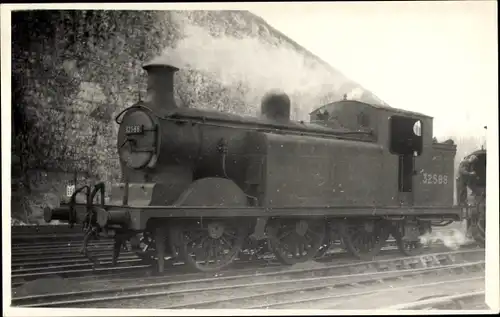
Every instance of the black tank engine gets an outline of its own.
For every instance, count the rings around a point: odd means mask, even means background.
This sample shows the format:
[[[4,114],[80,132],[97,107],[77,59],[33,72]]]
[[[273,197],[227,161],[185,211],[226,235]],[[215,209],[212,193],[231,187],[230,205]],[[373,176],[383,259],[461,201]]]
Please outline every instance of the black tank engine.
[[[104,200],[106,190],[103,183],[78,189],[67,203],[58,208],[45,210],[46,222],[56,219],[73,224],[82,224],[88,239],[102,235],[114,236],[115,242],[114,259],[118,257],[122,245],[128,241],[135,252],[146,261],[153,261],[162,272],[167,256],[178,257],[193,268],[203,271],[218,270],[231,263],[250,241],[266,241],[268,247],[283,264],[292,264],[310,260],[336,239],[340,239],[347,250],[357,257],[367,259],[377,255],[390,233],[395,237],[402,252],[410,255],[420,250],[419,236],[437,226],[462,220],[462,210],[453,203],[454,159],[457,147],[453,144],[432,142],[432,118],[423,114],[350,100],[342,100],[325,105],[312,112],[309,123],[290,121],[291,101],[285,93],[273,92],[263,97],[260,117],[250,117],[205,110],[177,107],[173,94],[175,66],[165,63],[159,58],[143,66],[148,73],[148,99],[132,105],[117,116],[116,121],[119,126],[117,145],[123,177],[120,183],[113,185],[109,203]],[[85,202],[77,202],[78,195],[83,195]],[[354,239],[363,234],[364,239]]]

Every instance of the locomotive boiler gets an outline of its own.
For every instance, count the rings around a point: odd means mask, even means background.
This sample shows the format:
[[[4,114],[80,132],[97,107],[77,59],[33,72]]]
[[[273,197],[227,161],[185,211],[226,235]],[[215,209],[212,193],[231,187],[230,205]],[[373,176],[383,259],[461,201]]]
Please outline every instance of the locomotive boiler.
[[[312,112],[310,123],[290,121],[290,99],[283,93],[271,93],[263,97],[260,117],[250,117],[205,110],[177,107],[173,95],[175,67],[159,58],[143,66],[148,73],[148,99],[132,105],[117,116],[116,121],[119,126],[117,146],[123,177],[121,182],[112,186],[110,202],[104,202],[105,188],[103,183],[78,189],[67,203],[58,208],[45,210],[45,220],[49,222],[54,219],[82,225],[86,229],[85,246],[90,238],[100,235],[114,236],[115,242],[113,260],[117,259],[122,245],[128,240],[135,252],[145,260],[155,262],[159,271],[163,271],[166,256],[178,257],[191,267],[201,271],[214,271],[230,264],[242,249],[247,240],[267,242],[269,248],[283,264],[292,264],[310,260],[326,245],[338,237],[353,255],[363,259],[371,258],[377,254],[390,233],[394,236],[401,251],[407,255],[421,251],[419,236],[437,225],[461,220],[461,209],[453,204],[453,191],[455,144],[432,142],[432,118],[423,114],[349,100],[342,100],[325,105]],[[85,191],[87,203],[77,203],[75,196]],[[99,191],[102,196],[99,202],[95,198]]]

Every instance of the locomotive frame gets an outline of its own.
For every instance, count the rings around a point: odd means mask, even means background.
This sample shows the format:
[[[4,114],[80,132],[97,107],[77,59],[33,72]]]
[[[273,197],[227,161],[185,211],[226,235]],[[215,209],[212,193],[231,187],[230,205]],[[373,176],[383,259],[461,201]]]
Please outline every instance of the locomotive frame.
[[[462,219],[462,208],[453,204],[453,161],[456,151],[454,144],[432,142],[432,118],[423,114],[349,100],[338,101],[319,108],[311,113],[311,123],[289,121],[290,104],[287,96],[273,94],[263,99],[262,118],[251,118],[204,110],[177,108],[173,96],[173,75],[179,69],[160,58],[144,66],[149,75],[150,101],[138,103],[124,110],[116,119],[120,126],[118,141],[123,180],[112,188],[112,200],[106,204],[104,183],[82,187],[74,192],[69,202],[58,208],[45,210],[45,221],[58,220],[81,224],[86,232],[83,251],[85,255],[88,240],[101,234],[115,237],[114,264],[125,241],[130,241],[132,248],[146,261],[156,262],[159,272],[164,270],[166,255],[179,256],[193,268],[203,271],[218,270],[231,263],[243,247],[247,238],[253,241],[267,241],[269,247],[281,262],[289,265],[311,259],[338,237],[347,249],[358,258],[369,259],[378,253],[390,233],[395,237],[402,252],[410,255],[421,250],[419,236],[437,226]],[[204,242],[191,245],[190,238],[203,227]],[[84,191],[85,203],[77,203],[77,197]],[[100,203],[94,202],[100,192]]]

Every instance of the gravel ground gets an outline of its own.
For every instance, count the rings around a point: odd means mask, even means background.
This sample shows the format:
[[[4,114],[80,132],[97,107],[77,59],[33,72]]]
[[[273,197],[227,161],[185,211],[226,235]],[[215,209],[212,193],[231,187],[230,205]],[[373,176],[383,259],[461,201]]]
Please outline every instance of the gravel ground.
[[[32,295],[37,294],[49,294],[55,292],[70,292],[87,290],[88,288],[73,281],[56,276],[56,277],[41,278],[36,280],[27,282],[21,286],[16,288],[12,289],[11,297],[19,297]]]
[[[348,279],[336,278],[332,279],[320,278],[315,281],[306,281],[274,285],[271,278],[260,277],[260,282],[270,282],[266,285],[251,285],[228,289],[219,289],[219,287],[240,284],[238,280],[232,281],[219,281],[215,284],[209,283],[203,283],[195,287],[216,287],[217,289],[200,292],[174,294],[175,292],[189,289],[193,286],[179,284],[175,286],[167,287],[169,295],[151,296],[115,301],[108,301],[99,303],[85,304],[79,307],[106,308],[126,307],[131,308],[162,308],[203,302],[206,304],[196,307],[206,309],[214,308],[231,309],[260,307],[270,305],[279,305],[271,308],[283,308],[306,309],[328,308],[333,304],[337,305],[351,303],[350,307],[342,307],[342,309],[357,309],[357,298],[369,308],[380,308],[380,306],[371,307],[372,303],[388,306],[400,303],[406,299],[401,297],[404,293],[408,299],[410,295],[418,294],[420,289],[430,288],[428,286],[412,289],[421,284],[433,282],[440,282],[430,287],[433,291],[442,290],[439,295],[454,295],[453,291],[468,292],[471,286],[484,285],[484,272],[473,273],[438,271],[425,276],[408,277],[400,280],[394,280],[367,285],[350,284],[356,281],[353,277]],[[377,293],[388,294],[386,301],[376,300],[365,303],[362,297],[360,293],[370,292],[372,297]],[[306,303],[293,303],[307,299],[315,299],[330,295],[328,299],[311,301]],[[475,278],[467,282],[454,283],[454,280]],[[293,291],[286,294],[269,294],[273,292],[285,291],[287,290]],[[423,290],[421,297],[428,296],[429,290]],[[312,290],[304,290],[303,288],[320,287],[324,287]],[[345,280],[351,285],[340,286]],[[452,285],[450,289],[446,289],[446,284]],[[283,306],[283,301],[292,303]],[[250,296],[260,296],[252,298],[243,298]],[[394,290],[403,287],[402,289]]]
[[[347,298],[335,299],[329,299],[306,304],[287,305],[279,308],[296,309],[337,309],[341,310],[360,309],[384,309],[390,306],[407,302],[412,302],[424,299],[433,296],[447,296],[482,290],[485,286],[484,273],[471,273],[464,275],[448,274],[440,276],[431,275],[414,278],[405,279],[383,284],[367,286],[352,291],[355,293],[371,291],[375,293],[362,295],[360,294]],[[479,278],[476,280],[471,280],[460,282],[453,282],[454,280],[470,278]],[[423,284],[440,283],[440,284],[425,285]]]

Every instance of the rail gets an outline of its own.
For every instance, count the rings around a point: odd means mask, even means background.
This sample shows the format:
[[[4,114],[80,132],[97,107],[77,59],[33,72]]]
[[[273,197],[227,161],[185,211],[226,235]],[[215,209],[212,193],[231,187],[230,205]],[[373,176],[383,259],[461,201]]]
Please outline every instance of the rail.
[[[272,296],[275,305],[281,306],[291,299],[285,295],[294,294],[296,301],[313,301],[325,298],[325,291],[335,289],[336,294],[326,296],[348,298],[354,296],[349,287],[358,288],[363,285],[377,284],[400,279],[439,273],[484,272],[484,260],[460,263],[458,252],[450,252],[442,254],[426,255],[409,258],[405,257],[358,263],[310,265],[304,268],[284,268],[280,267],[232,271],[210,276],[197,274],[188,279],[184,276],[152,277],[148,279],[137,279],[131,278],[117,282],[110,288],[107,283],[101,283],[101,288],[94,287],[89,290],[17,297],[12,299],[12,305],[27,307],[102,307],[134,306],[139,303],[141,307],[168,308],[262,308],[268,305]],[[447,281],[455,283],[465,283],[483,278],[478,276]],[[311,296],[296,295],[306,291],[312,291]],[[467,260],[473,260],[472,254],[469,250]],[[420,263],[421,267],[413,267],[410,263]]]
[[[408,303],[401,304],[392,306],[387,309],[394,310],[418,310],[453,305],[460,301],[474,301],[481,300],[484,302],[485,295],[485,291],[478,291],[474,292],[470,292],[463,294],[453,295],[449,296],[445,296]]]

